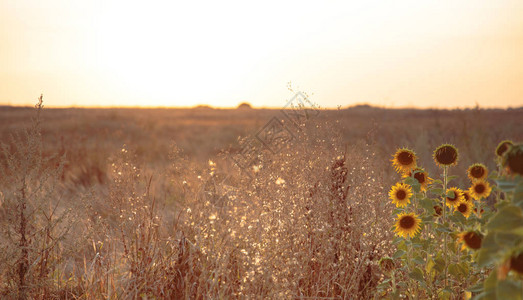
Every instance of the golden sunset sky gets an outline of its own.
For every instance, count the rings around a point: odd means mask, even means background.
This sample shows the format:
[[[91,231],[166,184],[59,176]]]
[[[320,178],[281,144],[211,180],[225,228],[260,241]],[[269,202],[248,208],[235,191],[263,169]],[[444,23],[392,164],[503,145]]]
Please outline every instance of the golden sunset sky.
[[[510,107],[523,106],[523,0],[475,1],[259,1],[162,1],[96,0],[84,1],[62,0],[0,0],[0,105],[33,105],[40,93],[44,93],[44,103],[48,106],[188,106],[206,104],[218,107],[230,107],[246,101],[257,107],[281,107],[292,94],[287,89],[287,83],[292,82],[292,88],[313,94],[312,99],[322,107],[334,107],[365,103],[387,107],[431,107],[444,108],[467,107]]]

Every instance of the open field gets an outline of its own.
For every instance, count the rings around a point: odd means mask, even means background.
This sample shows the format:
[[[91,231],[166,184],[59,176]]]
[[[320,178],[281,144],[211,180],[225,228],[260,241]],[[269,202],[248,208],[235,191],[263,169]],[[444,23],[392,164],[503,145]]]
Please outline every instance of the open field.
[[[106,174],[107,158],[115,154],[125,145],[134,151],[139,162],[153,168],[165,166],[173,145],[179,147],[191,161],[197,164],[205,164],[210,159],[215,159],[220,152],[231,147],[238,147],[238,138],[254,135],[274,117],[285,119],[280,110],[258,109],[223,109],[198,108],[194,109],[44,109],[42,116],[43,120],[42,129],[45,150],[51,153],[67,153],[66,174],[72,176],[80,176],[79,172],[94,168]],[[453,143],[464,155],[460,164],[467,165],[480,160],[493,167],[494,152],[490,150],[502,139],[511,139],[517,141],[523,139],[523,108],[508,110],[435,110],[383,109],[367,107],[357,107],[349,109],[322,111],[313,121],[319,124],[326,123],[349,146],[362,141],[370,143],[380,159],[380,163],[384,163],[382,172],[388,174],[394,171],[385,163],[396,148],[406,146],[418,151],[430,172],[437,169],[430,165],[431,151],[440,143]],[[6,143],[10,134],[30,126],[34,113],[32,108],[0,107],[0,139]]]
[[[0,107],[0,141],[4,146],[0,161],[0,297],[110,299],[144,298],[189,299],[253,298],[290,299],[357,299],[386,297],[389,291],[377,288],[390,273],[379,266],[380,258],[393,256],[397,249],[393,241],[394,206],[387,197],[390,187],[399,179],[390,161],[397,148],[406,147],[416,152],[419,165],[424,167],[430,177],[438,177],[441,171],[433,162],[432,153],[440,144],[449,143],[459,148],[459,162],[448,175],[457,175],[452,184],[464,188],[469,184],[465,173],[470,164],[481,162],[490,170],[497,170],[494,149],[501,140],[523,141],[523,108],[506,110],[434,110],[386,109],[361,106],[339,110],[321,110],[296,127],[278,109],[43,109],[38,127],[33,120],[38,112],[34,108]],[[265,133],[266,126],[274,117],[283,122],[285,138],[270,152],[257,139],[249,152],[249,169],[241,171],[231,159],[247,148],[243,139]],[[496,198],[493,193],[486,203],[493,210]],[[462,297],[462,291],[456,287],[452,298]]]

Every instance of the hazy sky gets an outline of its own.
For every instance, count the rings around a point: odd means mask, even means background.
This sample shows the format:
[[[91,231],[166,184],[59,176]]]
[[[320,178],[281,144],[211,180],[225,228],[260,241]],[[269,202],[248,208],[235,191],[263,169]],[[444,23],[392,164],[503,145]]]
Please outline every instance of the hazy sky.
[[[313,94],[313,100],[323,107],[347,106],[357,103],[367,103],[389,107],[472,107],[478,104],[483,107],[523,106],[523,0],[473,1],[294,1],[160,1],[98,0],[83,1],[63,0],[0,0],[0,104],[22,105],[33,104],[42,92],[46,106],[192,106],[198,104],[217,106],[235,106],[244,101],[260,106],[281,107],[292,94],[286,88],[290,80],[294,88]]]

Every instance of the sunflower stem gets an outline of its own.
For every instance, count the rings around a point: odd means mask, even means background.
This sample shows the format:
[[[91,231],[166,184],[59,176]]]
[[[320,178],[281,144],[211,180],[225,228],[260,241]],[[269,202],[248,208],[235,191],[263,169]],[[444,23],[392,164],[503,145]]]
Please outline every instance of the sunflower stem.
[[[477,212],[477,216],[480,222],[481,225],[482,215],[481,211],[482,207],[482,199],[481,197],[478,201],[477,199],[478,203]]]
[[[444,175],[443,173],[444,180],[444,184],[443,191],[444,191],[442,207],[443,213],[443,224],[445,227],[446,221],[446,209],[447,211],[446,205],[446,201],[447,181],[447,166],[444,166]],[[444,274],[444,282],[446,288],[447,286],[448,264],[447,243],[447,234],[448,233],[444,232],[444,259],[445,263]]]

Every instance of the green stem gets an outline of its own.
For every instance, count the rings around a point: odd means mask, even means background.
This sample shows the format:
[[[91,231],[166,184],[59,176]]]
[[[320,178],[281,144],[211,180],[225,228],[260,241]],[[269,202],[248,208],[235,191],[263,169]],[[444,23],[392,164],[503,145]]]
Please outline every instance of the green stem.
[[[443,212],[443,226],[445,226],[446,222],[446,208],[447,178],[447,166],[444,166],[444,180],[443,193],[444,191],[442,208]],[[447,286],[448,264],[447,243],[447,234],[448,233],[444,232],[444,259],[445,263],[444,274],[444,282],[446,288]]]
[[[481,224],[482,217],[482,212],[481,214],[482,205],[482,201],[480,201],[484,198],[481,198],[477,200],[478,202],[477,212],[477,216],[480,222],[481,225],[482,223]]]

